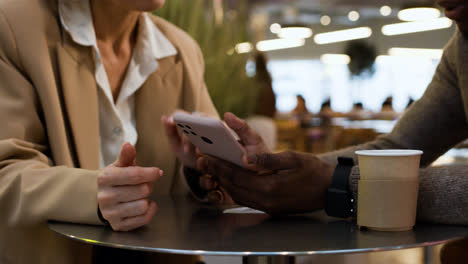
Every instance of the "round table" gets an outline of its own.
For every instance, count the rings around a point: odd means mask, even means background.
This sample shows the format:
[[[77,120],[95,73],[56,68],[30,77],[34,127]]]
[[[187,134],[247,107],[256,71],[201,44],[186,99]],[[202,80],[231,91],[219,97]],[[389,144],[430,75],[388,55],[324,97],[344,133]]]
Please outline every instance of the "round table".
[[[109,227],[56,222],[49,222],[50,229],[68,238],[91,244],[134,250],[181,254],[243,256],[243,263],[294,263],[294,256],[318,254],[333,254],[393,250],[436,245],[468,236],[468,228],[459,226],[424,224],[417,224],[412,231],[396,232],[382,232],[358,229],[355,222],[327,217],[322,211],[310,214],[271,217],[265,214],[228,214],[213,206],[201,204],[186,197],[176,196],[172,197],[159,197],[155,199],[159,207],[157,214],[149,225],[130,232],[115,232]]]

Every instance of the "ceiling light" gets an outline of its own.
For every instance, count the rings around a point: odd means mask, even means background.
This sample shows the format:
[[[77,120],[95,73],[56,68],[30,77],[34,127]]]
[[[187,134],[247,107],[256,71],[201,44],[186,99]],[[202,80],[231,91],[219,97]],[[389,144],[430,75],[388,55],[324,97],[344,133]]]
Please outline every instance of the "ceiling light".
[[[355,28],[351,29],[336,31],[325,33],[317,34],[314,38],[315,43],[320,44],[325,44],[338,42],[351,40],[358,39],[367,38],[371,36],[372,34],[372,30],[368,27],[358,27],[360,28]]]
[[[309,38],[311,37],[313,33],[311,29],[307,27],[286,27],[281,29],[280,33],[277,35],[281,38],[294,39],[304,39]]]
[[[389,16],[392,12],[392,11],[391,7],[387,6],[382,6],[380,9],[380,14],[383,16]]]
[[[280,33],[281,29],[282,28],[280,24],[276,23],[273,23],[270,27],[270,31],[275,34],[276,34]]]
[[[304,46],[306,40],[302,39],[275,39],[273,40],[267,40],[258,42],[256,46],[257,50],[262,51],[269,51],[283,49],[299,47]]]
[[[251,52],[253,50],[253,46],[252,44],[248,42],[243,42],[245,43],[240,43],[235,46],[235,50],[238,54],[247,53]]]
[[[344,54],[323,54],[320,58],[321,62],[325,64],[343,64],[345,65],[350,63],[350,58],[348,55]]]
[[[355,11],[350,11],[348,14],[348,19],[351,21],[355,21],[359,20],[360,16],[359,12]]]
[[[439,10],[435,8],[423,7],[418,7],[416,8],[410,8],[404,9],[398,12],[398,17],[400,20],[407,21],[418,21],[439,18],[441,14]]]
[[[439,18],[437,19],[427,20],[423,21],[399,23],[386,25],[382,27],[382,33],[389,36],[391,35],[395,35],[411,33],[427,31],[440,29],[447,28],[451,27],[453,22],[447,18]]]
[[[441,49],[432,49],[410,48],[403,48],[395,47],[389,49],[387,53],[391,56],[408,57],[417,57],[435,59],[440,59],[442,56],[443,50]]]
[[[320,23],[325,26],[329,25],[331,22],[331,18],[329,16],[325,15],[320,18]]]

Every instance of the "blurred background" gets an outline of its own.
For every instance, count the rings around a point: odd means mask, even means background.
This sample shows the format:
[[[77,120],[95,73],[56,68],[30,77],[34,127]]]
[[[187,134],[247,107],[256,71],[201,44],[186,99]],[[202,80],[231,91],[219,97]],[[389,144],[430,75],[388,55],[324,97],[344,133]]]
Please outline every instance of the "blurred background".
[[[433,75],[442,55],[442,50],[455,31],[455,24],[444,16],[441,9],[434,5],[434,1],[400,0],[385,1],[369,0],[171,0],[156,14],[167,19],[187,31],[199,44],[204,54],[206,65],[205,79],[212,98],[220,114],[230,111],[246,119],[264,138],[270,147],[276,151],[287,149],[316,153],[320,153],[364,142],[391,131],[396,121],[411,104],[422,96]],[[415,249],[392,252],[329,257],[299,258],[297,263],[437,263],[437,248],[428,250]],[[454,149],[435,163],[456,163],[459,156],[467,157],[466,153]],[[237,258],[207,258],[207,263],[240,263]]]

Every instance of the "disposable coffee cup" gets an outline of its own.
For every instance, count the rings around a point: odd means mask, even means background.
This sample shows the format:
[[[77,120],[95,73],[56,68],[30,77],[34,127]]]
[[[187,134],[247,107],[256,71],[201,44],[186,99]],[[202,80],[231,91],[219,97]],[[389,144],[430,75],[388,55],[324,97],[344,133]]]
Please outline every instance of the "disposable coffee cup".
[[[358,183],[358,197],[357,220],[358,226],[381,231],[403,231],[412,229],[416,219],[417,199],[419,184],[418,178],[420,158],[423,152],[419,150],[406,150],[390,149],[388,150],[362,150],[354,152],[358,155],[360,174],[360,179]]]

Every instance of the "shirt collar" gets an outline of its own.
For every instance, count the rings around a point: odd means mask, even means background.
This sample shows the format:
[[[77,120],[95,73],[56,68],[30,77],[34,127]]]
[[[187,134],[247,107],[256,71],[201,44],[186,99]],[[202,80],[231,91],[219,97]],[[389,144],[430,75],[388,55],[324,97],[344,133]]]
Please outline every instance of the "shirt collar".
[[[94,46],[97,50],[97,45],[96,36],[92,20],[90,1],[72,0],[59,0],[58,3],[60,20],[64,28],[70,35],[74,42],[84,46]],[[174,46],[156,26],[147,13],[143,13],[139,20],[139,31],[137,45],[142,45],[145,55],[149,51],[154,59],[160,59],[171,56],[176,55],[177,51]]]

